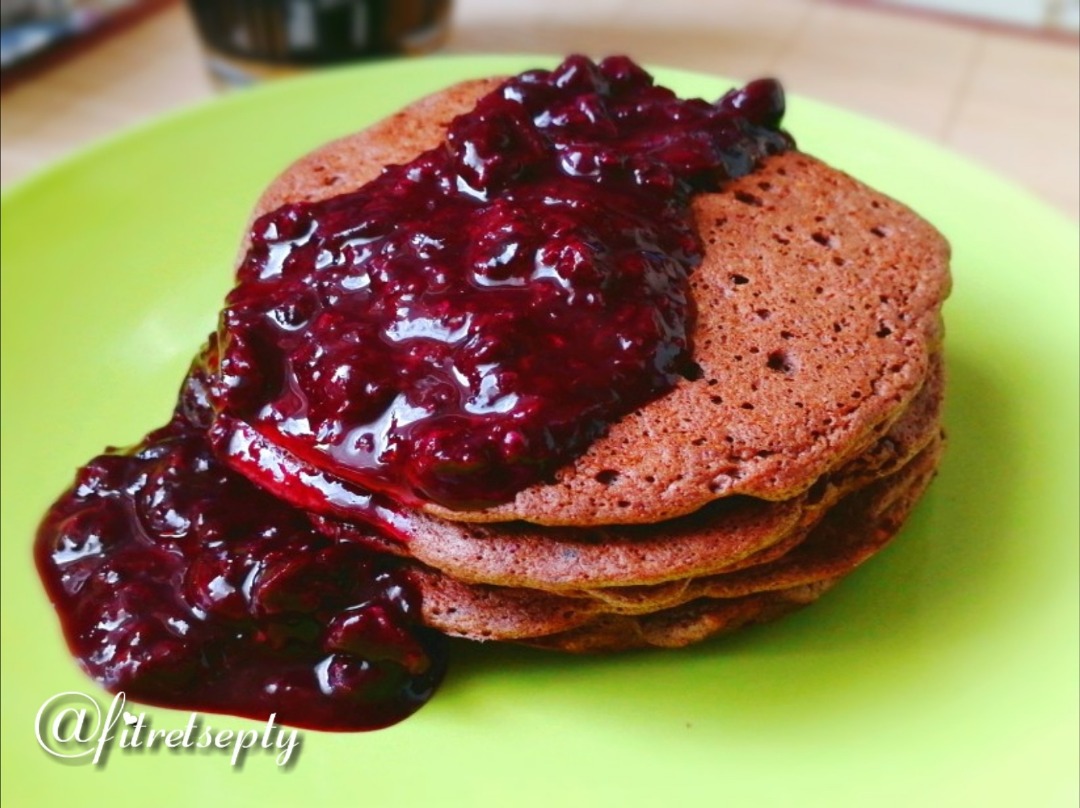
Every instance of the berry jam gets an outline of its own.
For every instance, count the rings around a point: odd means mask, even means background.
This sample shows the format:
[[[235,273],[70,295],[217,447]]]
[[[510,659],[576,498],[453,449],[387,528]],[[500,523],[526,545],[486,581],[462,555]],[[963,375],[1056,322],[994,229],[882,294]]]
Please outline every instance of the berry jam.
[[[392,558],[369,553],[356,544],[331,541],[315,531],[305,515],[262,491],[215,459],[205,438],[205,425],[185,415],[183,404],[175,418],[129,451],[101,454],[78,472],[75,485],[54,504],[39,529],[35,550],[39,572],[60,615],[69,646],[85,670],[106,688],[137,700],[185,709],[219,711],[264,720],[273,712],[283,723],[320,729],[353,730],[383,727],[407,717],[430,697],[446,669],[442,637],[419,626],[419,596]]]
[[[90,461],[46,515],[34,544],[37,567],[79,664],[105,687],[143,701],[181,708],[224,712],[319,729],[371,729],[409,716],[433,693],[446,667],[442,637],[421,626],[419,595],[398,560],[364,547],[386,548],[381,536],[408,542],[410,505],[431,501],[460,509],[504,501],[568,462],[618,418],[695,374],[690,342],[693,311],[686,278],[703,255],[689,209],[690,195],[751,171],[764,156],[792,147],[778,127],[784,106],[781,88],[772,80],[757,81],[712,103],[679,100],[626,58],[570,58],[554,71],[532,71],[510,79],[450,125],[446,143],[348,193],[317,203],[287,205],[258,219],[216,335],[192,367],[172,420],[128,451],[110,451]],[[331,516],[366,526],[319,533]]]
[[[599,63],[572,56],[554,71],[531,71],[509,80],[449,125],[446,143],[350,192],[319,202],[287,205],[258,219],[220,322],[221,360],[215,403],[223,419],[249,424],[268,440],[320,470],[412,506],[432,501],[458,510],[489,506],[553,475],[622,416],[671,389],[681,377],[695,378],[689,338],[693,316],[687,276],[703,256],[689,208],[690,194],[751,171],[764,156],[790,148],[791,140],[777,128],[783,112],[783,91],[771,79],[755,82],[712,103],[679,99],[624,56]]]

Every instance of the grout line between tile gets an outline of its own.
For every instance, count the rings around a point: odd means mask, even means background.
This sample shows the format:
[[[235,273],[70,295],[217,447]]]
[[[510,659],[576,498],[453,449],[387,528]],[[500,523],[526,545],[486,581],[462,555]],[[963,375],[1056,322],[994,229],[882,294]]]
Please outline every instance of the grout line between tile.
[[[966,101],[975,77],[983,62],[986,47],[987,33],[979,32],[965,65],[956,89],[952,95],[951,101],[937,133],[937,138],[940,142],[947,143],[951,136],[953,128],[958,118],[961,108]]]

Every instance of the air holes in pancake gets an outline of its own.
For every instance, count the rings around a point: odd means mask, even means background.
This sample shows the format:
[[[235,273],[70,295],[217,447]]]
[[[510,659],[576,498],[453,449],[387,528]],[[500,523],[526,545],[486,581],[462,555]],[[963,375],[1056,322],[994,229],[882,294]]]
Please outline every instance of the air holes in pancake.
[[[796,367],[795,362],[787,352],[778,350],[770,353],[767,358],[766,366],[771,370],[784,373],[790,373],[794,371]]]
[[[604,485],[610,485],[618,479],[620,475],[618,471],[611,469],[606,469],[597,473],[595,476],[596,481]]]
[[[882,338],[886,337],[892,334],[892,331],[889,327],[882,323],[876,333],[876,337]]]
[[[679,375],[688,381],[698,381],[704,377],[704,372],[699,364],[691,360],[685,363],[678,370]]]
[[[832,247],[832,240],[830,236],[819,231],[817,231],[811,234],[811,238],[817,243],[822,246],[828,247]]]
[[[763,207],[763,202],[761,198],[748,192],[739,190],[734,193],[735,199],[741,203],[757,207]]]
[[[736,285],[742,285],[746,284],[750,281],[747,277],[740,274],[732,274],[730,277],[731,281]]]
[[[749,402],[743,402],[740,406],[742,409],[747,410],[753,410],[754,408],[753,404]]]
[[[737,466],[729,466],[720,470],[714,479],[708,483],[708,488],[711,493],[719,493],[727,489],[732,481],[736,481],[742,477],[742,474]]]
[[[723,401],[722,397],[718,395],[713,395],[709,397],[711,402],[716,405],[722,405]]]
[[[870,228],[870,232],[874,235],[880,238],[884,238],[888,236],[889,232],[884,228],[877,226]]]
[[[769,309],[760,308],[754,311],[759,319],[766,320],[772,315]]]

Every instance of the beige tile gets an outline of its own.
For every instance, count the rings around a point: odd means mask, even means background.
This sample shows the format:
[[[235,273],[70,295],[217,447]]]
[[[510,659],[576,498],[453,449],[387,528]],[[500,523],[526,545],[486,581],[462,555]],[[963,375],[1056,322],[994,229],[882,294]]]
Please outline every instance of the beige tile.
[[[765,72],[772,60],[768,52],[747,51],[737,43],[728,44],[722,36],[707,32],[647,32],[636,28],[576,26],[572,28],[541,26],[533,26],[525,35],[514,29],[498,27],[475,27],[452,38],[448,44],[448,52],[507,52],[540,53],[558,56],[574,52],[583,52],[596,57],[619,53],[629,54],[641,63],[693,70],[736,77]]]
[[[1043,102],[1054,105],[1065,103],[1072,109],[1080,108],[1080,95],[1076,92],[1080,81],[1080,49],[1077,45],[1036,38],[1018,37],[995,33],[985,33],[977,66],[968,89],[971,94],[981,96],[1005,94],[1007,98],[1020,100],[1027,104]]]
[[[569,27],[581,23],[588,24],[611,21],[623,11],[629,0],[591,0],[587,3],[580,0],[518,0],[514,3],[503,0],[454,0],[453,20],[457,25],[468,27],[477,23],[488,24],[504,24],[526,28],[531,23],[544,22],[548,24],[559,21],[561,27]]]
[[[952,115],[944,139],[949,146],[968,155],[1044,197],[1075,218],[1080,218],[1080,52],[1075,46],[1031,39],[1019,39],[997,34],[986,34],[969,82]]]
[[[106,125],[116,117],[115,110],[105,97],[94,94],[85,94],[76,89],[55,84],[34,86],[32,92],[19,87],[4,96],[3,114],[0,118],[0,130],[5,138],[20,137],[33,140],[39,137],[41,131],[52,126],[57,122],[70,128],[75,138],[82,129]]]
[[[115,105],[101,98],[83,95],[75,91],[54,86],[37,90],[34,94],[12,99],[5,98],[2,131],[5,159],[10,152],[38,154],[40,163],[49,163],[84,145],[121,129],[126,124],[126,117],[117,111]],[[30,167],[20,156],[10,161],[4,159],[2,179],[5,184],[22,177]],[[22,145],[10,148],[11,141]]]
[[[663,40],[670,57],[668,63],[674,66],[729,75],[738,78],[749,79],[773,72],[777,61],[799,34],[811,15],[812,5],[790,0],[732,0],[703,4],[688,2],[651,2],[647,0],[634,0],[628,11],[633,12],[631,24]]]
[[[36,151],[18,148],[10,148],[6,147],[0,151],[0,176],[4,185],[8,184],[26,176],[40,166],[40,157]]]
[[[188,103],[213,96],[213,89],[202,66],[198,44],[181,4],[152,17],[119,36],[113,37],[21,84],[4,92],[0,131],[4,159],[0,179],[5,184],[20,178],[37,165],[30,155],[38,155],[37,163],[47,163],[94,141]]]
[[[0,114],[0,134],[6,145],[8,137],[16,137],[27,133],[27,129],[52,113],[52,107],[39,101],[40,86],[35,84],[18,84],[4,91],[2,98],[2,114]]]
[[[789,0],[720,0],[709,4],[680,0],[660,4],[651,0],[629,0],[618,7],[605,3],[574,14],[539,11],[535,5],[520,5],[521,16],[486,17],[474,14],[475,0],[459,16],[448,45],[449,52],[515,52],[560,54],[581,51],[596,55],[626,53],[643,62],[730,76],[734,78],[750,78],[770,72],[784,46],[795,36],[810,6]]]
[[[900,13],[827,5],[817,5],[786,53],[776,63],[776,73],[794,91],[836,103],[930,137],[938,136],[961,88],[975,52],[978,33],[965,28],[950,26]]]

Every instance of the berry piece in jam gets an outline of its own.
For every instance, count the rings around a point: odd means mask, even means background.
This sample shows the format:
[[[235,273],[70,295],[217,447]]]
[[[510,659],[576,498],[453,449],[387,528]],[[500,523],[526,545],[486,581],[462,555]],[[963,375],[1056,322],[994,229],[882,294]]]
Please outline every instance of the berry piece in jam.
[[[35,551],[39,571],[58,613],[70,647],[84,669],[105,687],[139,700],[183,709],[221,711],[263,720],[273,713],[286,724],[329,730],[372,729],[392,724],[412,713],[430,697],[446,669],[441,637],[419,625],[419,595],[391,557],[375,555],[352,543],[335,543],[314,531],[305,515],[260,490],[216,461],[201,429],[180,415],[130,451],[97,456],[79,472],[74,486],[51,508],[39,529]],[[198,412],[198,378],[185,384],[181,409]]]
[[[250,246],[220,320],[221,356],[215,403],[221,417],[249,424],[270,442],[321,470],[413,507],[428,501],[459,509],[487,507],[555,474],[621,417],[671,389],[691,369],[693,307],[687,277],[703,256],[688,204],[692,194],[751,171],[765,156],[790,148],[790,138],[778,129],[784,103],[779,84],[768,79],[731,92],[716,104],[678,98],[624,56],[597,63],[573,56],[553,71],[533,70],[509,80],[451,123],[444,144],[350,192],[319,202],[287,205],[255,221]]]

